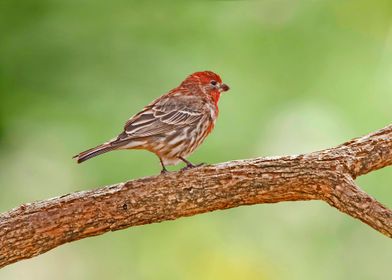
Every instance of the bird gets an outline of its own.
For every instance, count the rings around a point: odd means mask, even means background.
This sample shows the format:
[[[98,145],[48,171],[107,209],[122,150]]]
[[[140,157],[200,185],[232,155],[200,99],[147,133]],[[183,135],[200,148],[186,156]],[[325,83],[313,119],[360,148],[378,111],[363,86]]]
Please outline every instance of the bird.
[[[114,150],[137,149],[143,149],[152,152],[159,158],[162,169],[161,174],[168,172],[166,166],[184,162],[186,166],[182,170],[200,166],[193,164],[186,158],[195,151],[212,131],[219,113],[218,103],[222,93],[226,92],[230,89],[228,85],[224,83],[219,75],[211,71],[200,71],[189,75],[182,81],[180,85],[161,96],[146,106],[139,112],[133,116],[125,123],[123,131],[116,137],[98,146],[79,153],[73,157],[80,163],[97,156]]]

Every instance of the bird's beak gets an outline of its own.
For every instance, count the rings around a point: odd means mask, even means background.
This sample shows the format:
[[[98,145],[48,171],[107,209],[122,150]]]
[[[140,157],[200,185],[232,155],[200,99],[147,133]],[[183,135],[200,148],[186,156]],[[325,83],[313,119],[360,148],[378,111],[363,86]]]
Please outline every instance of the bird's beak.
[[[229,86],[223,83],[219,86],[219,91],[221,92],[225,92],[229,90],[230,89]]]

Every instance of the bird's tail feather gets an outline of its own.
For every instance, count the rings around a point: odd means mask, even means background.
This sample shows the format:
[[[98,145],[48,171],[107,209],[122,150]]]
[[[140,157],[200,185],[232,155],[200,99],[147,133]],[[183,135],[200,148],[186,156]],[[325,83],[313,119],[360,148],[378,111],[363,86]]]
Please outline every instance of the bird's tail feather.
[[[81,163],[85,161],[94,157],[110,151],[114,150],[119,147],[108,143],[105,143],[93,148],[89,149],[78,154],[73,157],[74,158],[76,158],[77,162],[77,163]]]

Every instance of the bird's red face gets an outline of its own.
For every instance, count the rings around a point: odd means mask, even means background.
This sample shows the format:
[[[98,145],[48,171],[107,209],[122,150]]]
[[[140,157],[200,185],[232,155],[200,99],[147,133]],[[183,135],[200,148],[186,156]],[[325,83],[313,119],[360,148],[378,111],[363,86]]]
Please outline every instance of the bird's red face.
[[[184,86],[191,90],[191,92],[195,93],[199,93],[206,94],[210,96],[217,102],[219,99],[221,93],[229,90],[229,86],[223,83],[219,75],[211,71],[204,71],[200,72],[196,72],[190,75],[186,78],[182,84]]]
[[[197,72],[189,76],[188,78],[197,81],[203,90],[207,93],[219,92],[219,93],[228,91],[229,90],[229,86],[223,83],[219,75],[211,71],[203,71],[201,72]]]

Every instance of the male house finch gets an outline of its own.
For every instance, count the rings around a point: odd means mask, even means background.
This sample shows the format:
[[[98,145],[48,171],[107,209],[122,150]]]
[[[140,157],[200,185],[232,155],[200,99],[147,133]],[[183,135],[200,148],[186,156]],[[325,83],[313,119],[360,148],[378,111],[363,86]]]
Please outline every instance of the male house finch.
[[[192,73],[180,85],[151,103],[142,110],[127,121],[124,127],[124,131],[115,138],[94,148],[84,151],[73,157],[80,163],[98,155],[114,150],[127,149],[144,149],[154,153],[159,157],[162,168],[161,174],[167,172],[165,165],[174,165],[181,161],[186,163],[186,168],[196,167],[186,159],[203,141],[212,130],[219,112],[218,107],[218,103],[221,93],[229,90],[228,86],[222,82],[220,76],[210,71]]]

